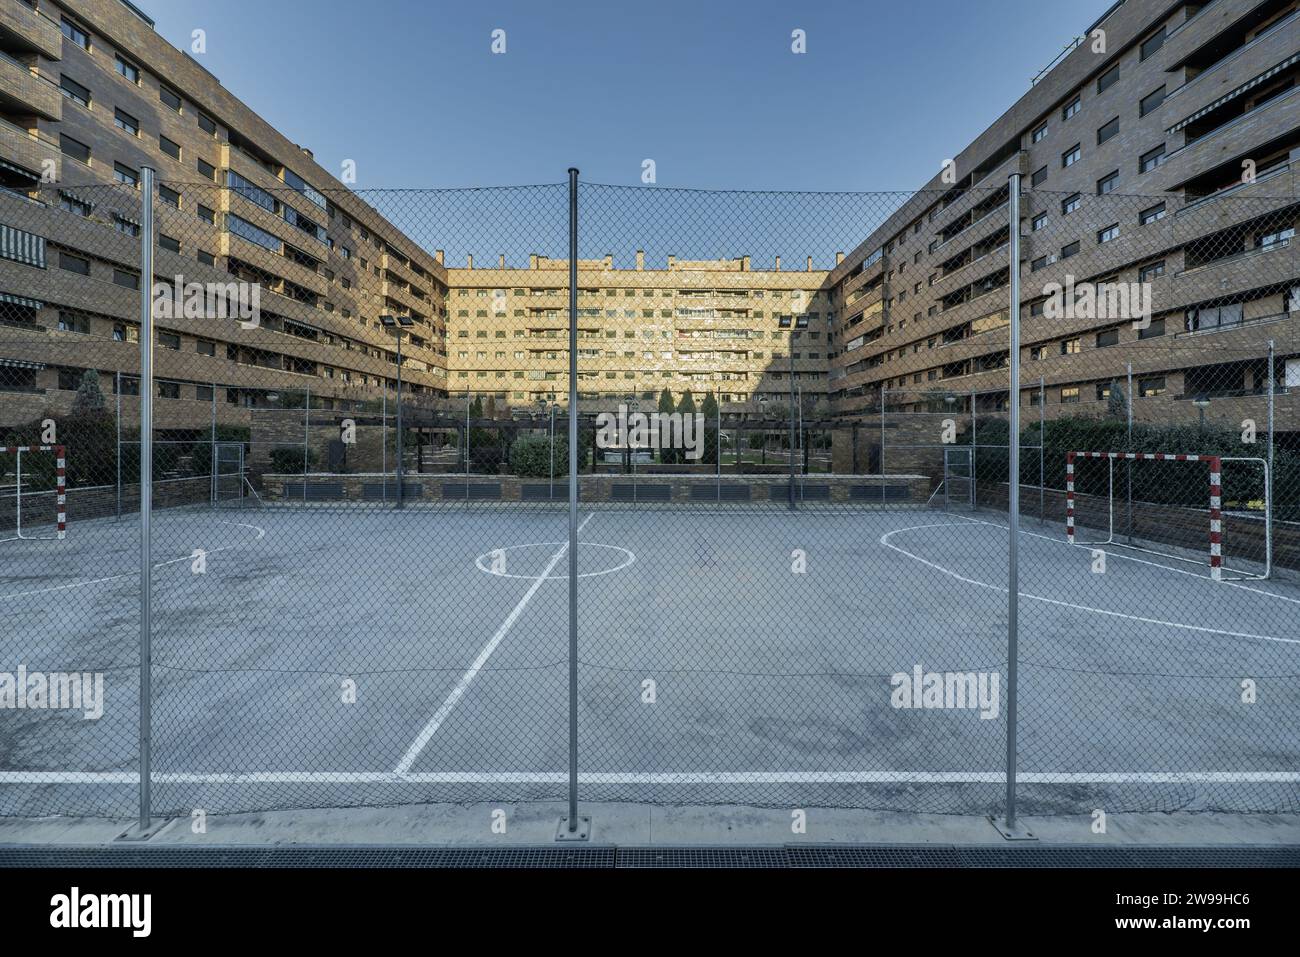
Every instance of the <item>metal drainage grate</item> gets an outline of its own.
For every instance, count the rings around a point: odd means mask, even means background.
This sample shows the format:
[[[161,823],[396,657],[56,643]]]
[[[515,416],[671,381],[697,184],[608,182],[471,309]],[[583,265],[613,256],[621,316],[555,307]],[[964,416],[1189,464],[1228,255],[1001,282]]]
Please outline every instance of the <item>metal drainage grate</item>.
[[[434,868],[613,868],[616,859],[613,846],[573,847],[428,848],[381,846],[289,846],[264,848],[242,847],[151,847],[114,845],[98,847],[54,847],[22,846],[0,847],[0,868]]]
[[[786,868],[790,866],[788,851],[782,847],[751,847],[747,848],[713,847],[633,847],[617,849],[617,868]]]

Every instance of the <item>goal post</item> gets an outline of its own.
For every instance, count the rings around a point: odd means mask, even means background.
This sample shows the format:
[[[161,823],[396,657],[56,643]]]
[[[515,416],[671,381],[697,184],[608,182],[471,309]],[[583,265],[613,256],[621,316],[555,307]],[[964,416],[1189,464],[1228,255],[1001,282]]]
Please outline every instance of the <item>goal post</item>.
[[[1263,580],[1271,577],[1272,553],[1271,474],[1266,460],[1258,458],[1143,452],[1077,452],[1066,455],[1066,534],[1069,545],[1112,546],[1153,554],[1173,560],[1203,564],[1205,560],[1157,549],[1157,545],[1181,547],[1206,555],[1212,580]],[[1138,490],[1129,504],[1140,517],[1141,531],[1130,528],[1124,542],[1116,538],[1116,500],[1115,463],[1128,463],[1131,469],[1142,463],[1172,463],[1188,467],[1203,465],[1208,469],[1203,478],[1179,477],[1167,469],[1136,483]],[[1238,550],[1263,571],[1229,569],[1226,564],[1225,539],[1225,462],[1230,466],[1237,485],[1243,485],[1243,476],[1257,476],[1250,488],[1234,488],[1230,501],[1245,502],[1245,509],[1231,513]],[[1079,541],[1082,498],[1097,500],[1104,496],[1104,509],[1090,507],[1091,523],[1104,525],[1105,538],[1099,541]],[[1093,459],[1106,462],[1107,475],[1104,489],[1081,487],[1080,465]]]
[[[66,534],[66,464],[65,447],[61,445],[39,445],[35,446],[0,446],[0,455],[15,455],[15,480],[13,489],[14,509],[14,535],[0,539],[0,542],[22,540],[63,540]],[[30,529],[48,523],[39,519],[34,523],[30,521],[32,516],[41,514],[41,502],[48,496],[49,492],[37,492],[27,495],[27,507],[28,525],[24,526],[24,455],[29,457],[34,454],[53,455],[54,465],[53,512],[55,531],[53,535],[30,534]]]

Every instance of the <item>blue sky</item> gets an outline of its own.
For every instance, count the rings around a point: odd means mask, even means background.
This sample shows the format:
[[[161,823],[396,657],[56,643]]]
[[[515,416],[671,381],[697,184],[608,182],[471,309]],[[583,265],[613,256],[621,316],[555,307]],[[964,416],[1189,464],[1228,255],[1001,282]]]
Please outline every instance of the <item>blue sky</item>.
[[[291,139],[310,147],[321,164],[336,173],[345,158],[357,161],[358,188],[558,183],[572,164],[591,182],[638,185],[644,158],[655,160],[658,186],[823,190],[911,190],[926,181],[945,159],[973,139],[1029,88],[1029,79],[1110,6],[1111,0],[877,0],[823,3],[587,0],[532,2],[391,0],[137,0],[167,40],[188,49],[193,29],[206,30],[207,52],[195,57],[232,91]],[[806,30],[807,54],[791,53],[791,30]],[[492,30],[506,30],[506,54],[490,53]],[[344,72],[325,72],[325,64],[352,64]]]

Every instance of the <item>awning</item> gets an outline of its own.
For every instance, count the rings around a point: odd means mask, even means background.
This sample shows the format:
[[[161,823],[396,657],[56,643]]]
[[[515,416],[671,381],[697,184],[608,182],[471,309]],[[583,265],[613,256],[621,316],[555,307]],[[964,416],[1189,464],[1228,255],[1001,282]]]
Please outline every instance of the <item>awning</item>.
[[[46,368],[45,364],[32,361],[0,357],[0,367],[11,368],[29,369],[38,371]]]
[[[43,302],[28,298],[6,293],[0,292],[0,303],[16,305],[38,310],[44,307]]]
[[[40,174],[31,171],[27,169],[4,160],[0,158],[0,167],[11,172],[30,178],[35,183],[40,182],[41,178]]]
[[[1285,60],[1247,82],[1235,88],[1168,129],[1169,134],[1176,133],[1225,104],[1259,86],[1286,69],[1300,61],[1300,53],[1296,53]]]

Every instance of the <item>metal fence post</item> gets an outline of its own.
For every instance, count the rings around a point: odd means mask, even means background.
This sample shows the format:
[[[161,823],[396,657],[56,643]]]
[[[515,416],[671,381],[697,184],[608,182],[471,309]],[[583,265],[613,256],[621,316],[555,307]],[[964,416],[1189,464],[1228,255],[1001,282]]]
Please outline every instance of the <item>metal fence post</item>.
[[[306,503],[308,498],[308,460],[310,452],[310,388],[305,389],[304,424],[303,490],[303,502]]]
[[[219,481],[217,455],[217,386],[215,381],[212,385],[210,447],[211,497],[213,506],[218,505],[218,485]]]
[[[1127,452],[1133,451],[1133,410],[1134,406],[1133,377],[1132,363],[1127,363],[1126,381]],[[1126,534],[1129,542],[1133,542],[1133,509],[1132,460],[1126,459]]]
[[[1271,569],[1273,557],[1273,502],[1275,497],[1273,489],[1276,482],[1275,459],[1275,397],[1276,393],[1275,342],[1270,339],[1268,343],[1268,387],[1267,420],[1268,440],[1265,506],[1265,525],[1266,567]]]
[[[1040,525],[1045,524],[1045,378],[1040,375],[1039,384],[1039,423],[1040,427],[1039,442],[1039,464],[1040,468],[1039,485],[1040,513]]]
[[[882,510],[887,503],[887,491],[885,477],[886,472],[885,465],[887,389],[882,387],[880,391],[880,449],[878,458],[879,480],[881,495]]]
[[[795,367],[794,356],[796,319],[791,316],[791,332],[789,342],[789,413],[788,436],[789,490],[789,509],[796,510],[796,484],[794,451],[795,439]]]
[[[404,445],[403,424],[402,381],[402,358],[401,354],[402,334],[401,327],[396,327],[397,345],[397,367],[396,400],[397,404],[396,431],[396,508],[401,509],[404,504],[403,486],[404,482]]]
[[[1019,442],[1020,304],[1020,211],[1021,175],[1017,172],[1010,175],[1010,306],[1009,385],[1010,397],[1009,420],[1009,528],[1008,579],[1008,673],[1005,837],[1016,837],[1017,709],[1018,650],[1019,546]]]
[[[386,436],[387,428],[387,382],[384,388],[381,398],[381,492],[383,504],[387,504],[387,440]]]
[[[140,380],[140,523],[141,537],[140,560],[140,636],[139,740],[140,750],[139,829],[141,837],[148,832],[151,821],[151,727],[152,607],[151,598],[152,576],[151,523],[152,495],[152,402],[154,388],[153,355],[152,289],[154,274],[154,169],[145,165],[142,169],[142,186],[140,338],[141,371]]]
[[[587,840],[590,834],[590,819],[580,820],[578,813],[578,676],[577,667],[578,645],[577,589],[578,577],[578,475],[577,471],[578,441],[577,381],[578,283],[578,168],[569,168],[569,420],[568,439],[569,494],[568,551],[569,684],[568,693],[569,744],[568,793],[568,815],[557,831],[557,838],[567,840]]]
[[[115,449],[115,511],[116,521],[121,521],[122,507],[121,456],[122,452],[121,389],[121,371],[117,370],[115,374],[115,440],[116,444]]]

